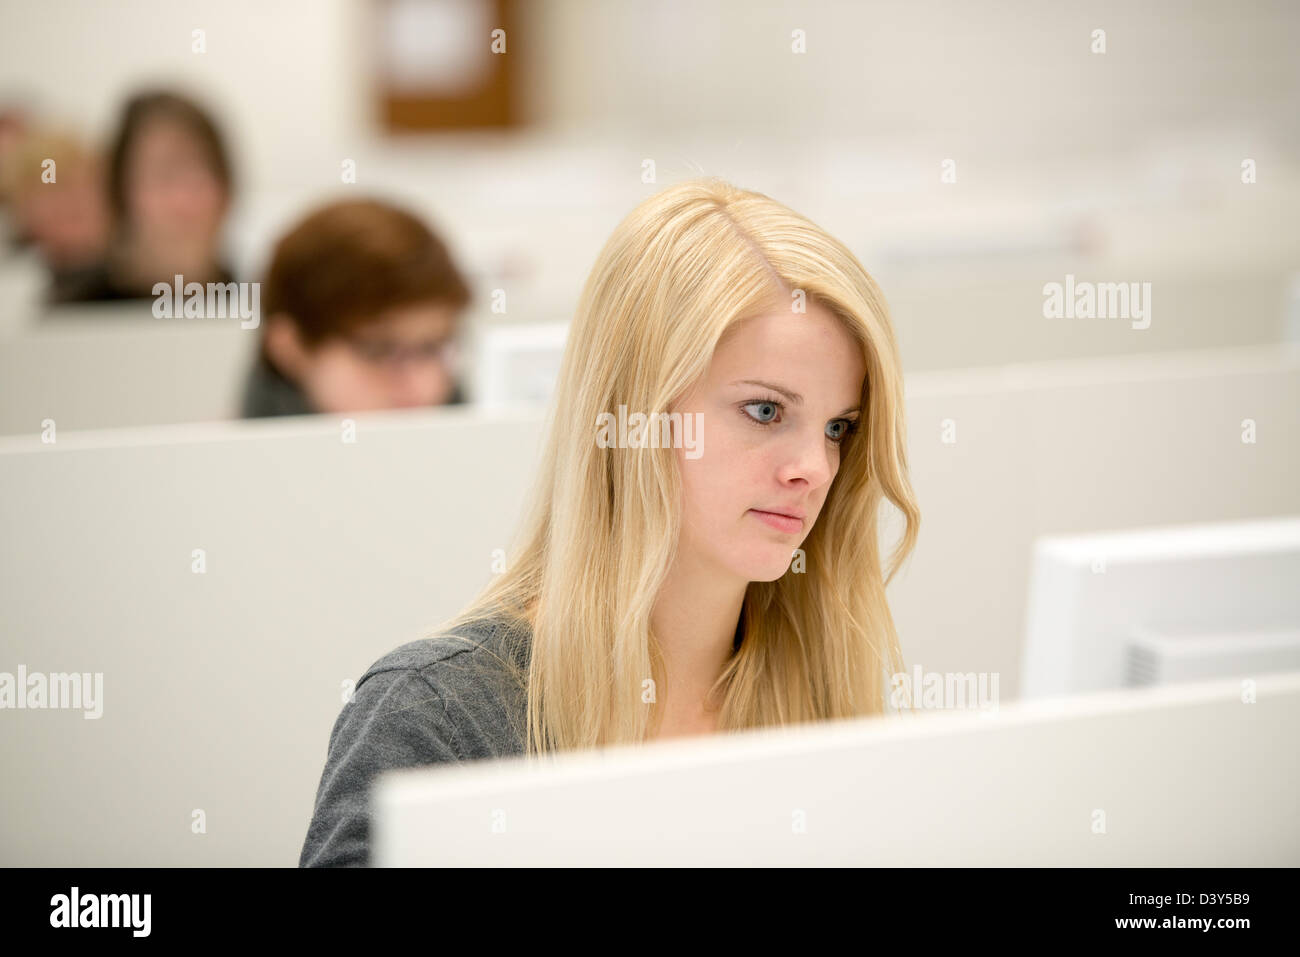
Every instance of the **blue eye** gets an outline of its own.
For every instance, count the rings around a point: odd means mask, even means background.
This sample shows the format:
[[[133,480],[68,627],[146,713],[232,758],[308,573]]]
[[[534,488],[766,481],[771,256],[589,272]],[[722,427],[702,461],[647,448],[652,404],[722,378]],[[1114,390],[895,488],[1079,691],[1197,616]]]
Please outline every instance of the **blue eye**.
[[[846,438],[857,430],[859,424],[855,421],[846,419],[838,419],[827,425],[827,437],[838,444],[843,442]],[[838,424],[842,427],[837,434],[831,434],[831,429]]]
[[[747,412],[755,421],[764,424],[768,424],[775,420],[779,407],[779,403],[763,400],[746,403],[743,408],[747,410],[754,406],[764,410],[764,414],[770,414],[771,417],[767,418]]]

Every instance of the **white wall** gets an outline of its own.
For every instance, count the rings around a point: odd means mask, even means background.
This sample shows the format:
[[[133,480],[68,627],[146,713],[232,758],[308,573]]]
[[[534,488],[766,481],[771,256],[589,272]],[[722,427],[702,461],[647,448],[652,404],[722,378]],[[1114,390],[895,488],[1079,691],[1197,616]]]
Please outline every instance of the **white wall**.
[[[1284,0],[1223,4],[1213,0],[1093,3],[1084,8],[1046,7],[1028,0],[992,5],[946,0],[863,4],[841,0],[717,0],[708,4],[671,0],[626,4],[585,0],[519,2],[520,23],[506,54],[517,57],[526,110],[541,127],[618,133],[621,141],[685,131],[707,134],[727,143],[768,130],[815,151],[821,141],[860,131],[877,142],[930,141],[993,157],[1098,154],[1184,129],[1223,131],[1244,140],[1266,138],[1293,151],[1300,145],[1293,107],[1300,85],[1292,54],[1300,27],[1300,10]],[[251,173],[260,184],[313,178],[300,158],[356,148],[374,129],[369,110],[374,6],[364,0],[48,0],[38,4],[6,4],[0,12],[0,91],[29,91],[56,113],[103,131],[126,88],[148,79],[176,79],[200,91],[239,123]],[[1107,30],[1107,53],[1090,53],[1091,31]],[[191,30],[206,30],[207,53],[191,53]],[[791,53],[791,31],[805,30],[807,53]]]
[[[1223,6],[1213,2],[1107,3],[1049,10],[1027,0],[990,7],[955,1],[881,4],[663,0],[631,4],[560,0],[523,3],[513,44],[531,127],[516,133],[384,138],[373,117],[371,4],[358,0],[123,2],[50,0],[0,7],[0,95],[31,94],[34,104],[98,135],[106,134],[124,97],[141,82],[177,82],[215,105],[233,140],[243,183],[229,232],[235,262],[248,277],[259,275],[272,242],[306,210],[336,196],[375,193],[411,203],[444,231],[484,300],[493,288],[508,289],[511,321],[566,319],[601,243],[634,203],[667,183],[706,172],[770,193],[840,236],[885,285],[914,369],[1276,340],[1284,289],[1300,263],[1300,142],[1300,73],[1292,53],[1300,36],[1300,7],[1280,1]],[[1032,316],[1042,286],[1066,273],[1157,282],[1163,313],[1150,336],[1045,335]],[[1258,183],[1241,185],[1238,166],[1245,156],[1258,161]],[[344,187],[338,176],[343,158],[357,160],[358,183]],[[1107,29],[1107,53],[1087,52],[1095,27]],[[792,29],[807,31],[808,53],[790,53]],[[207,53],[191,53],[191,29],[207,30]],[[957,183],[939,183],[939,163],[956,161]],[[656,162],[657,183],[641,182],[643,160]],[[1002,335],[981,336],[982,325],[999,322]]]

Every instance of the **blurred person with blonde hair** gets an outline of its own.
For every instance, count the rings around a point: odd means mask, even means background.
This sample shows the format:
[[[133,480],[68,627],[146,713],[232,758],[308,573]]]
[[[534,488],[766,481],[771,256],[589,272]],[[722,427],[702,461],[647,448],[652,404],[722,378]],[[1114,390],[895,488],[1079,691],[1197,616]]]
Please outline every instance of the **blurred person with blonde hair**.
[[[386,769],[517,755],[536,758],[562,752],[668,738],[881,714],[887,709],[889,676],[905,670],[885,587],[914,545],[921,519],[907,470],[902,370],[887,303],[877,285],[850,250],[815,224],[765,195],[708,178],[674,185],[645,200],[614,230],[589,275],[571,327],[526,522],[504,568],[463,612],[427,637],[398,647],[368,668],[335,723],[300,866],[366,864],[369,856],[368,794],[375,776]],[[906,527],[887,562],[880,552],[878,519],[883,499],[902,513]],[[663,413],[664,430],[624,434],[624,420]]]
[[[104,255],[109,234],[109,214],[102,181],[101,159],[77,137],[65,132],[39,129],[14,133],[3,164],[3,194],[11,210],[13,239],[19,245],[33,248],[50,275],[49,297],[57,301],[85,281],[87,276],[96,270]]]

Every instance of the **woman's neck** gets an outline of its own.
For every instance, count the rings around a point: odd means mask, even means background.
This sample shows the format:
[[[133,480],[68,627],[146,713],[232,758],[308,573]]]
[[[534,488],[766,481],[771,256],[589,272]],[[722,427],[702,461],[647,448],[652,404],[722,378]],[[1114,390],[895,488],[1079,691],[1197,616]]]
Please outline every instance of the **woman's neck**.
[[[708,714],[716,709],[718,702],[708,700],[708,695],[734,653],[735,636],[748,582],[722,582],[699,568],[688,567],[691,563],[679,555],[657,597],[651,621],[652,630],[664,657],[667,689],[657,689],[657,702],[674,721],[685,725],[707,724]]]

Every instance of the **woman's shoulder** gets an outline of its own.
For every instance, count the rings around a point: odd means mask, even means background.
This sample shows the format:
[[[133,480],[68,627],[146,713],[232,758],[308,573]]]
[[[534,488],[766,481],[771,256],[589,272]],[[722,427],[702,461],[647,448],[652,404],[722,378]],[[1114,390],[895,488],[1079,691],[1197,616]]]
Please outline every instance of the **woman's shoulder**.
[[[504,615],[477,619],[398,646],[375,661],[357,683],[358,690],[367,683],[379,680],[384,684],[400,678],[417,678],[448,706],[464,708],[500,707],[503,695],[520,689],[527,666],[529,630],[526,624]]]
[[[528,631],[505,619],[474,621],[397,647],[377,660],[365,672],[334,723],[311,824],[299,859],[302,866],[364,864],[369,852],[368,800],[371,785],[378,773],[393,769],[523,754],[524,697],[517,670],[506,666],[513,656],[516,663]]]

